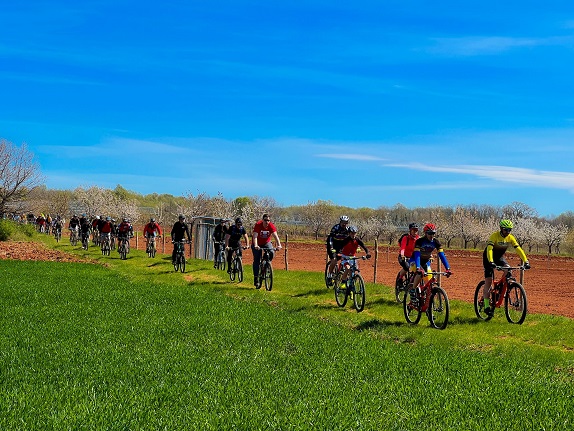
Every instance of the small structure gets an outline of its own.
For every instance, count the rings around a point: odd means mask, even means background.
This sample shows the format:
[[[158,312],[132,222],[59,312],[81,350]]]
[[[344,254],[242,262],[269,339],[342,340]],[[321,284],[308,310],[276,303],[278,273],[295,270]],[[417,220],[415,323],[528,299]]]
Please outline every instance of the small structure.
[[[193,248],[194,252],[193,257],[198,259],[213,260],[214,256],[214,246],[212,238],[215,227],[219,224],[222,218],[204,216],[192,217],[192,234]]]

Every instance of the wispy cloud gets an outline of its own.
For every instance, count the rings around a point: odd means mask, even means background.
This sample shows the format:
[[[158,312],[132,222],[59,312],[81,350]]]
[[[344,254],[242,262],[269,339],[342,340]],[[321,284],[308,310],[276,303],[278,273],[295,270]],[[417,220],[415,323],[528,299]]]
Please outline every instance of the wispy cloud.
[[[545,171],[505,166],[486,165],[482,166],[465,165],[453,166],[433,166],[416,163],[409,164],[390,164],[385,166],[405,168],[421,171],[459,174],[468,175],[472,175],[483,178],[512,183],[559,189],[565,189],[574,192],[574,173],[570,172],[549,171]]]
[[[452,38],[437,38],[431,39],[434,44],[429,50],[431,53],[447,55],[466,56],[489,55],[499,54],[517,48],[531,47],[550,44],[550,39],[530,38],[519,38],[488,36],[484,37],[476,36],[468,36],[470,37]]]
[[[384,161],[389,159],[380,158],[380,157],[363,154],[353,154],[348,153],[344,154],[317,154],[316,157],[327,158],[342,160],[368,161]]]

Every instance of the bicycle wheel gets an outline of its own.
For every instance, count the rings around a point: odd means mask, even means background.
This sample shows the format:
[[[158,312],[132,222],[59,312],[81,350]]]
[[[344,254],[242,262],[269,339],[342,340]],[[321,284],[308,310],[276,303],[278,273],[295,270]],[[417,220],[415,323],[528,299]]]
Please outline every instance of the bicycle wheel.
[[[235,258],[233,258],[230,263],[229,272],[228,272],[230,280],[233,281],[235,280],[236,276],[236,271],[237,271],[236,267],[236,263]]]
[[[476,316],[480,319],[486,321],[492,319],[494,313],[487,314],[484,309],[483,291],[484,283],[485,283],[483,279],[477,286],[475,290],[474,299],[474,308]],[[491,306],[495,306],[492,303]]]
[[[184,273],[186,269],[186,260],[184,255],[183,254],[179,256],[180,262],[180,269],[181,273]]]
[[[180,268],[180,260],[178,255],[176,254],[175,260],[174,260],[173,264],[175,272],[178,272]]]
[[[125,246],[124,243],[121,247],[120,252],[120,257],[122,260],[126,260],[127,258],[127,251]]]
[[[226,268],[226,262],[225,255],[223,251],[221,251],[218,256],[217,268],[223,270],[227,269]]]
[[[238,282],[242,282],[244,277],[243,267],[242,265],[242,261],[240,258],[236,258],[237,277]]]
[[[264,265],[264,272],[263,270],[264,278],[265,288],[267,291],[271,291],[273,286],[273,271],[272,266],[270,262],[266,262]]]
[[[353,279],[354,289],[353,302],[354,300],[354,307],[358,313],[364,310],[365,303],[366,299],[366,294],[365,290],[364,281],[361,275],[357,274]]]
[[[330,289],[332,287],[333,283],[333,279],[329,279],[328,276],[329,262],[327,262],[325,267],[324,274],[324,281],[327,288],[328,289]]]
[[[505,311],[506,317],[509,323],[522,324],[525,319],[527,312],[527,298],[523,286],[516,282],[514,282],[509,284],[505,297]]]
[[[335,295],[336,302],[339,307],[343,307],[346,305],[348,298],[348,291],[346,286],[341,286],[341,274],[337,273],[334,278],[333,283],[334,283],[333,287]]]
[[[440,286],[436,286],[432,289],[432,293],[430,299],[428,311],[427,311],[429,320],[432,327],[440,330],[445,329],[448,323],[450,310],[448,297],[445,291]]]
[[[402,303],[403,301],[404,293],[406,290],[406,288],[408,281],[406,274],[404,279],[400,277],[400,270],[396,277],[395,286],[395,298],[398,303]]]
[[[417,290],[415,297],[415,302],[412,301],[408,292],[406,292],[403,298],[403,310],[406,321],[411,324],[417,324],[420,320],[421,316],[420,305],[421,300],[420,295]]]

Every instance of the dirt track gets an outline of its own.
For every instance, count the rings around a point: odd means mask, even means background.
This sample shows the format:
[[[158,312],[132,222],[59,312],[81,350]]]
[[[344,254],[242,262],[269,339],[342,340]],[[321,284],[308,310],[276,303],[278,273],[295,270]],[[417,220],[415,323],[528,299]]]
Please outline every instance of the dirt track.
[[[574,319],[574,287],[566,281],[572,270],[574,259],[553,256],[549,259],[545,256],[532,256],[528,257],[533,268],[525,273],[523,283],[528,296],[530,312],[562,315]],[[475,288],[483,274],[481,253],[458,250],[445,251],[453,272],[451,279],[443,279],[442,283],[450,298],[472,302]],[[287,255],[288,269],[323,272],[325,265],[325,245],[290,242],[286,251],[280,251],[276,257],[274,268],[280,269],[285,268],[285,256]],[[44,260],[59,261],[78,261],[76,256],[46,248],[43,244],[24,242],[0,242],[0,259]],[[377,259],[377,282],[392,286],[399,267],[396,259],[398,248],[379,247]],[[361,263],[362,274],[368,282],[373,282],[375,259]],[[507,252],[508,260],[511,264],[518,264],[519,260],[515,254]],[[246,263],[253,262],[249,249],[245,254]],[[145,249],[145,243],[140,239],[138,249]],[[167,247],[171,251],[171,244]]]

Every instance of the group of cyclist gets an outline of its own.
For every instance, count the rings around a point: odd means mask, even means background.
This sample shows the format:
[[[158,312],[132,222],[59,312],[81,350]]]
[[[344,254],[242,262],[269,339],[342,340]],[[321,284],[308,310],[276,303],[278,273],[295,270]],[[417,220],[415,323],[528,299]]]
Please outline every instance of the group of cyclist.
[[[409,226],[409,232],[400,238],[398,260],[400,266],[399,277],[404,278],[412,276],[409,292],[412,299],[415,295],[415,289],[423,277],[431,277],[427,273],[431,272],[431,253],[436,252],[449,277],[452,272],[451,268],[440,241],[436,236],[437,228],[433,223],[428,223],[423,226],[423,236],[419,236],[419,225],[412,222]],[[530,265],[526,255],[516,239],[511,233],[513,226],[513,221],[504,218],[499,224],[499,230],[492,233],[483,252],[483,261],[485,282],[483,290],[485,313],[493,313],[488,300],[493,280],[493,272],[495,268],[502,268],[510,266],[504,258],[504,254],[510,246],[514,248],[523,263],[524,269],[530,269]],[[340,260],[345,268],[345,259],[354,255],[359,246],[363,248],[367,258],[370,257],[367,247],[356,238],[357,230],[356,226],[349,226],[349,216],[343,215],[335,226],[331,230],[326,241],[327,252],[329,259],[327,274],[327,285],[333,285],[332,279],[337,262]],[[346,272],[341,279],[346,280]]]
[[[268,249],[270,261],[274,256],[274,250],[282,248],[280,239],[275,225],[271,222],[269,214],[265,213],[260,220],[256,222],[252,229],[252,239],[250,243],[247,231],[243,225],[243,220],[239,217],[234,220],[234,224],[227,226],[228,220],[222,219],[214,230],[212,237],[215,247],[215,256],[217,257],[221,247],[225,247],[228,272],[231,272],[231,262],[234,252],[242,257],[242,250],[247,249],[250,245],[253,256],[253,267],[254,285],[259,287],[259,268],[263,249]],[[273,239],[276,245],[274,249],[272,241]]]

